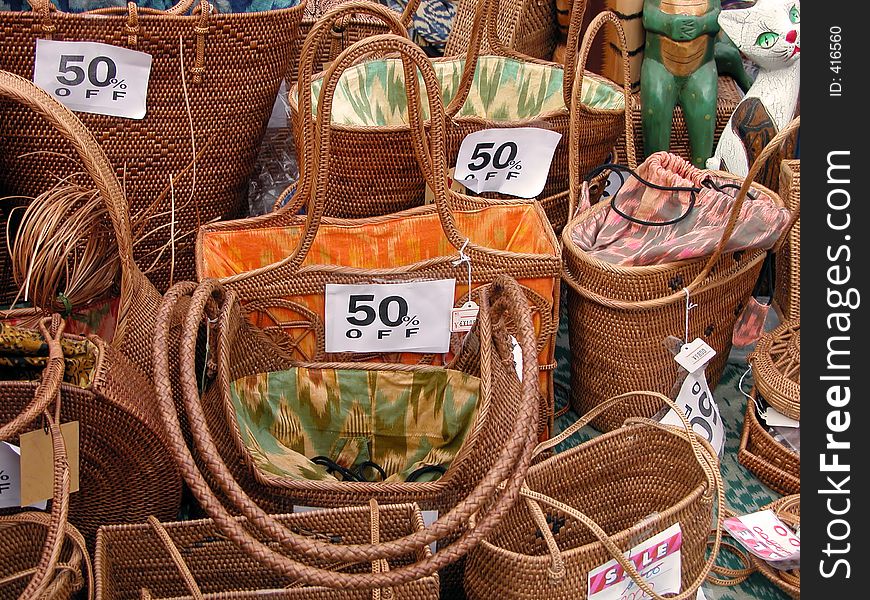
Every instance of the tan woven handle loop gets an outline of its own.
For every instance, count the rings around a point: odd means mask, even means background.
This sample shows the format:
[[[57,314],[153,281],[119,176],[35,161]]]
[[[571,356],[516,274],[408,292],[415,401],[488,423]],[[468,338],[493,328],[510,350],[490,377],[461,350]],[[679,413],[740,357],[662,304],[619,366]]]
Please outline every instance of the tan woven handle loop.
[[[122,345],[126,333],[128,317],[136,284],[133,278],[144,278],[133,259],[133,242],[126,198],[119,182],[105,154],[90,132],[74,114],[30,81],[8,72],[0,71],[0,97],[24,105],[42,117],[58,131],[74,148],[85,170],[94,183],[106,205],[115,235],[121,267],[121,301],[116,332],[111,345],[116,347]]]
[[[216,280],[207,280],[198,287],[191,283],[178,284],[167,292],[158,316],[154,345],[155,379],[160,412],[170,444],[182,474],[199,502],[221,530],[253,558],[283,575],[309,584],[358,589],[393,586],[426,576],[461,558],[493,529],[518,497],[520,487],[529,465],[536,435],[534,429],[523,425],[537,421],[537,364],[532,321],[521,289],[515,281],[501,276],[481,298],[480,333],[486,337],[490,316],[504,313],[516,329],[516,336],[523,350],[524,370],[521,401],[513,434],[487,474],[469,495],[430,526],[405,537],[374,546],[370,544],[343,546],[318,541],[293,533],[259,508],[239,486],[222,460],[210,436],[199,401],[194,360],[196,333],[208,300],[215,297],[222,301],[217,383],[227,393],[229,382],[226,366],[228,351],[226,338],[230,310],[235,302],[235,294],[225,291]],[[316,568],[300,563],[262,543],[236,521],[216,497],[198,468],[185,442],[175,409],[169,374],[169,329],[178,300],[191,294],[179,348],[182,359],[179,369],[185,407],[197,449],[214,481],[218,483],[222,492],[248,519],[248,523],[282,545],[284,551],[337,563],[360,563],[406,555],[427,544],[453,536],[457,538],[447,547],[423,561],[400,567],[385,573],[347,574]],[[391,484],[348,484],[374,494],[376,490],[390,491]],[[482,510],[487,511],[472,531],[466,527],[471,515]],[[488,301],[490,293],[496,299],[491,310]]]
[[[315,22],[305,39],[300,54],[296,90],[298,109],[297,117],[300,121],[302,134],[300,144],[303,150],[302,156],[298,157],[299,171],[299,180],[295,183],[296,189],[307,194],[311,183],[311,174],[315,158],[314,125],[311,90],[318,50],[337,23],[355,14],[366,14],[383,22],[395,34],[407,37],[407,27],[395,12],[382,5],[366,0],[358,0],[340,4],[326,13]]]
[[[721,256],[735,228],[741,209],[755,178],[766,163],[778,152],[780,145],[788,139],[800,126],[799,115],[782,130],[774,136],[752,165],[740,188],[719,242],[703,268],[686,288],[663,297],[640,301],[627,301],[608,298],[585,288],[563,264],[562,276],[566,283],[584,297],[602,305],[621,310],[645,310],[665,306],[678,301],[685,301],[687,289],[691,295],[698,292],[712,269]]]
[[[678,436],[688,441],[697,461],[708,481],[708,492],[715,492],[717,511],[712,552],[698,577],[682,592],[674,596],[670,596],[671,600],[688,600],[693,597],[713,567],[721,545],[724,501],[724,490],[716,459],[708,452],[704,451],[684,413],[675,403],[665,396],[655,392],[639,391],[620,395],[605,401],[583,418],[589,417],[586,422],[601,412],[628,397],[636,395],[649,395],[662,401],[675,411],[683,425],[683,431],[679,433],[671,427],[661,426],[663,430]],[[538,526],[546,542],[551,555],[550,573],[552,577],[559,578],[565,574],[564,561],[561,556],[561,552],[541,508],[541,504],[548,505],[574,518],[589,529],[644,593],[657,600],[666,600],[663,596],[656,593],[643,579],[632,562],[628,560],[610,536],[591,518],[570,506],[525,486],[521,492],[536,523],[543,523],[544,527]],[[576,427],[576,423],[569,429]]]
[[[447,106],[446,111],[448,118],[452,118],[456,116],[466,102],[473,84],[474,77],[481,53],[485,23],[496,20],[492,13],[494,5],[498,0],[480,0],[476,7],[471,33],[466,52],[463,68],[458,85],[453,97]]]
[[[723,587],[733,587],[742,583],[748,579],[758,569],[752,565],[750,559],[744,551],[736,545],[724,540],[722,540],[720,548],[720,553],[723,548],[735,555],[746,567],[739,569],[734,569],[714,564],[710,573],[707,577],[707,581],[715,585]]]

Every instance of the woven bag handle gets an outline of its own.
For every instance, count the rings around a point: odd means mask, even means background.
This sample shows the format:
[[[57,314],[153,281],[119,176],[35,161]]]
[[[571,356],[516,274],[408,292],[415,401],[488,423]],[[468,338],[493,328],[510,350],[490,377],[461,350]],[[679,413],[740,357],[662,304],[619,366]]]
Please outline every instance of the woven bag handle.
[[[127,201],[120,184],[102,148],[82,122],[68,109],[30,81],[9,72],[0,71],[0,97],[24,105],[42,117],[73,146],[86,172],[91,178],[103,199],[109,214],[116,240],[121,268],[121,299],[115,336],[112,341],[112,346],[119,347],[123,344],[136,287],[149,284],[133,259],[133,246]]]
[[[721,256],[733,232],[749,190],[761,169],[779,150],[779,146],[789,138],[800,126],[800,116],[798,116],[772,138],[753,164],[743,181],[734,203],[724,230],[716,247],[697,276],[683,289],[663,297],[639,301],[629,301],[613,299],[584,288],[575,276],[563,264],[562,277],[564,281],[583,297],[605,306],[621,310],[644,310],[663,307],[678,301],[685,301],[687,293],[697,293],[712,269]]]
[[[486,24],[497,19],[493,16],[493,11],[498,9],[492,5],[497,4],[498,0],[479,0],[476,8],[470,37],[458,86],[454,93],[453,97],[446,107],[446,116],[451,119],[455,117],[464,105],[472,88],[474,77],[480,57]]]
[[[628,48],[623,26],[621,22],[612,11],[607,10],[600,13],[593,19],[584,35],[579,58],[579,68],[575,68],[575,62],[573,56],[570,61],[566,58],[563,92],[566,96],[566,106],[570,106],[569,165],[569,199],[568,212],[569,218],[573,218],[578,204],[577,198],[587,174],[579,172],[578,158],[580,153],[580,132],[582,125],[580,121],[581,112],[588,110],[582,101],[582,88],[587,59],[597,34],[606,23],[612,24],[616,31],[623,55],[623,85],[626,156],[627,165],[632,169],[637,169],[636,152],[632,124],[632,99],[629,72]],[[568,48],[573,48],[569,39]]]
[[[696,460],[707,478],[708,485],[706,494],[715,495],[717,510],[712,551],[698,577],[683,591],[674,596],[668,596],[672,600],[688,600],[693,598],[713,567],[721,545],[724,501],[724,491],[717,460],[711,449],[705,450],[680,407],[669,398],[656,392],[637,391],[619,395],[601,403],[567,430],[574,433],[599,414],[629,397],[639,395],[647,395],[659,399],[676,412],[682,424],[682,430],[652,422],[644,422],[688,441]],[[555,580],[564,577],[566,571],[559,547],[547,523],[541,505],[546,505],[563,512],[586,526],[645,594],[657,600],[666,600],[663,596],[656,593],[641,576],[632,561],[628,560],[611,537],[592,519],[580,511],[547,495],[530,489],[525,484],[521,491],[527,506],[544,538],[551,556],[550,574]],[[539,445],[536,451],[544,448],[549,441]]]
[[[514,429],[491,469],[465,499],[431,525],[405,537],[376,545],[368,544],[341,546],[318,541],[293,533],[254,503],[233,477],[216,448],[208,430],[200,400],[194,360],[198,331],[206,306],[216,302],[220,305],[217,381],[226,395],[230,382],[226,366],[229,352],[226,339],[231,311],[236,302],[235,293],[226,292],[217,280],[207,280],[201,284],[179,283],[168,291],[159,312],[154,343],[155,377],[159,408],[169,441],[180,470],[197,499],[223,533],[253,558],[283,575],[310,584],[353,589],[383,588],[397,585],[427,576],[462,557],[493,529],[516,500],[530,462],[536,436],[534,430],[522,424],[537,421],[538,404],[537,363],[534,330],[522,290],[514,280],[503,276],[494,281],[489,291],[481,296],[480,329],[482,338],[492,340],[491,321],[493,317],[509,319],[516,329],[516,337],[523,351],[522,396]],[[222,494],[248,519],[248,523],[282,546],[283,551],[329,561],[361,563],[404,556],[431,542],[456,536],[450,545],[427,559],[381,573],[347,574],[312,567],[274,550],[261,542],[235,520],[217,498],[195,463],[181,431],[174,403],[169,371],[169,331],[176,305],[182,297],[189,297],[181,339],[179,371],[183,398],[194,441],[211,479],[219,484]],[[401,489],[401,484],[347,484],[367,491]],[[469,530],[466,526],[472,514],[486,510],[475,529]],[[483,360],[481,380],[490,377]],[[496,298],[490,308],[489,296]]]

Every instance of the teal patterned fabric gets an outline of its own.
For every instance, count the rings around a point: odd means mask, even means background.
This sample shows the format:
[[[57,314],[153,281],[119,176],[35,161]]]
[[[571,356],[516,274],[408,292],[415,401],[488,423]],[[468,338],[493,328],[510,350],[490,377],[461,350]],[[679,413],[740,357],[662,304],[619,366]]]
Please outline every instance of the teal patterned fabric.
[[[720,467],[725,489],[727,507],[740,514],[751,513],[781,496],[760,482],[754,475],[739,464],[737,457],[747,399],[738,390],[738,382],[747,368],[744,358],[740,358],[728,364],[714,393],[726,431],[724,455]],[[737,586],[728,588],[705,583],[702,588],[707,600],[788,600],[788,596],[758,573],[754,573],[748,580]],[[563,302],[556,350],[557,368],[554,374],[557,411],[567,405],[570,386],[570,351],[568,337],[568,327],[567,302]],[[561,451],[599,435],[597,431],[587,426],[556,449]],[[578,415],[572,410],[556,420],[554,433],[558,434],[578,419]],[[734,568],[741,566],[737,559],[726,553],[718,559],[722,565]],[[744,380],[744,388],[750,390],[752,383],[751,374]],[[566,298],[567,290],[563,285],[562,297]]]

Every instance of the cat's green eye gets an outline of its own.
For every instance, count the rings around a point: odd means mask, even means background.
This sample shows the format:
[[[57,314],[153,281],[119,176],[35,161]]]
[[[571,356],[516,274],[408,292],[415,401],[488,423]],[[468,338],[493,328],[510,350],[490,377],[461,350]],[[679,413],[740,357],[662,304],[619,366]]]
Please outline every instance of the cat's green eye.
[[[794,25],[800,23],[800,11],[796,6],[792,6],[789,12],[789,16],[790,20]]]
[[[771,48],[776,42],[780,35],[774,32],[769,31],[763,33],[759,35],[755,43],[762,48],[767,49]]]

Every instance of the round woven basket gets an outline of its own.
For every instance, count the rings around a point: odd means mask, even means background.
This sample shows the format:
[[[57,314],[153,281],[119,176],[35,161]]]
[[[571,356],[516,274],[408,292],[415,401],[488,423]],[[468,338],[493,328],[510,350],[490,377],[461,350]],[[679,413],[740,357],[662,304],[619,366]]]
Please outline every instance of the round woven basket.
[[[800,493],[800,455],[775,440],[760,422],[753,402],[748,402],[738,454],[738,461],[753,473],[770,488],[784,495]],[[757,392],[753,389],[752,396]]]
[[[756,390],[766,402],[781,413],[795,420],[800,421],[800,321],[787,321],[762,337],[753,352],[749,357],[749,362],[752,367]]]
[[[751,559],[758,571],[792,598],[800,599],[800,569],[781,571],[774,568],[769,564],[753,555]],[[792,528],[800,528],[800,495],[791,495],[781,498],[764,508],[770,509],[784,522]]]

